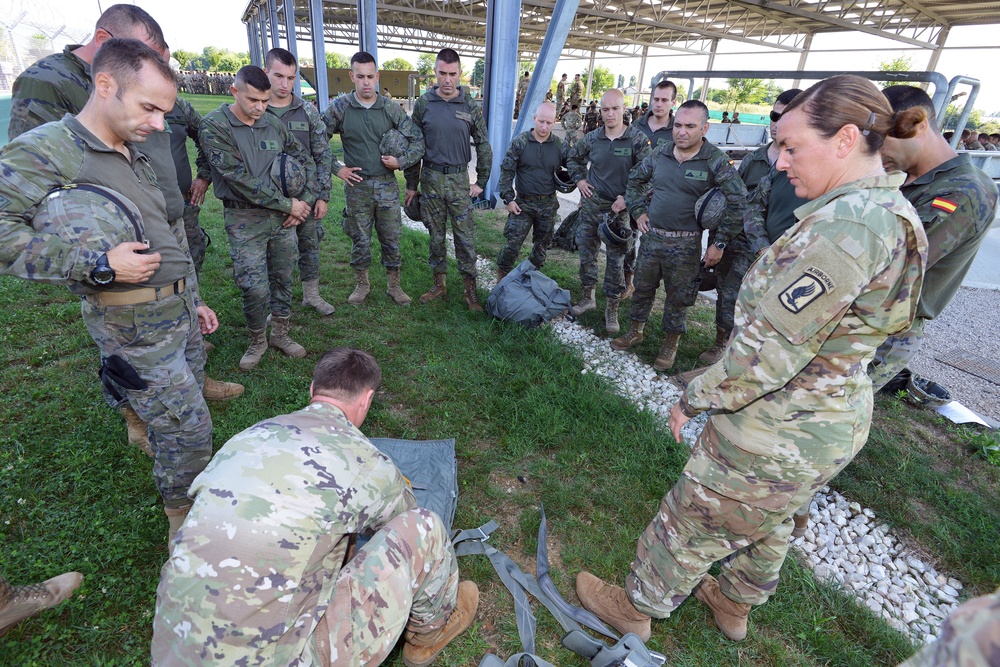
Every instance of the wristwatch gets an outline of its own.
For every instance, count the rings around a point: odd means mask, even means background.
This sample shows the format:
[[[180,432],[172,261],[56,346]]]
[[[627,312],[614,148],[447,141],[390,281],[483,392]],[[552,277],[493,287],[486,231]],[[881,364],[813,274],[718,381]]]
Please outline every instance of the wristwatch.
[[[103,253],[98,259],[90,275],[92,283],[103,286],[111,284],[116,279],[116,272],[110,267],[106,253]]]
[[[727,247],[727,243],[723,241],[716,241],[713,245],[719,250],[721,251],[725,249]]]

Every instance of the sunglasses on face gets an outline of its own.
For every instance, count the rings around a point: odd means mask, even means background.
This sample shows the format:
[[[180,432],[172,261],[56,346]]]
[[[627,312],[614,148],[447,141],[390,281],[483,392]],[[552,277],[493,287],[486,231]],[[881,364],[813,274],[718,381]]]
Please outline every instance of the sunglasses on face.
[[[779,121],[782,115],[782,113],[772,110],[770,113],[770,120],[775,123]]]

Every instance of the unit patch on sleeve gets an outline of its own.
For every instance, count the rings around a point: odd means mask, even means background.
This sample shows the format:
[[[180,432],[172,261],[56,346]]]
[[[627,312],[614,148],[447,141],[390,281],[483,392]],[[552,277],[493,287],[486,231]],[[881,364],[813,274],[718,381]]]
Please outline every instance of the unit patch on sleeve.
[[[931,202],[931,207],[950,213],[954,213],[958,206],[956,203],[942,198],[936,198]]]
[[[826,273],[814,267],[809,267],[802,275],[780,294],[779,300],[782,306],[791,313],[797,314],[835,286]]]

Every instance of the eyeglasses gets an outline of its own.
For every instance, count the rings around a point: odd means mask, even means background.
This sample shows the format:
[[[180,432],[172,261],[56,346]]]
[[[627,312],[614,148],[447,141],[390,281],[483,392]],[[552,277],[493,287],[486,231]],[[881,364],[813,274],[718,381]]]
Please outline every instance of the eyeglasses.
[[[775,123],[779,121],[783,113],[772,110],[770,113],[770,121]]]

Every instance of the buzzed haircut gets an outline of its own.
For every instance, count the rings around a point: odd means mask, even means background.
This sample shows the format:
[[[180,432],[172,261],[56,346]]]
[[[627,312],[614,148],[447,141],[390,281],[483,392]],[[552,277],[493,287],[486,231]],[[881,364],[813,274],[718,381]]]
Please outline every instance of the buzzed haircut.
[[[100,17],[96,24],[96,28],[104,30],[114,37],[123,38],[134,36],[137,28],[142,28],[148,39],[157,50],[164,51],[168,48],[162,30],[156,20],[147,12],[139,7],[128,4],[115,4],[107,9]]]
[[[707,121],[709,117],[709,109],[704,103],[699,100],[692,99],[684,102],[679,106],[678,111],[685,109],[697,109],[701,111],[703,115],[703,120]]]
[[[353,68],[353,64],[364,64],[371,63],[377,65],[375,58],[370,53],[363,51],[359,51],[352,56],[350,60],[350,64]]]
[[[903,85],[895,85],[884,88],[882,92],[888,101],[893,111],[897,113],[915,107],[921,107],[925,110],[929,127],[937,132],[936,111],[929,95],[922,89],[915,86]]]
[[[1000,133],[994,133],[989,135],[991,139],[993,139],[1000,140]]]
[[[436,57],[436,61],[448,64],[460,64],[460,56],[454,49],[446,48],[439,51]]]
[[[668,88],[668,87],[673,89],[674,98],[676,98],[677,92],[677,87],[675,83],[667,79],[664,79],[657,83],[654,88],[654,92],[663,88]]]
[[[273,64],[275,60],[286,66],[297,67],[298,65],[296,58],[291,52],[283,48],[275,47],[268,51],[265,57],[265,67],[270,68]]]
[[[168,63],[164,61],[161,55],[144,43],[135,39],[112,38],[104,42],[91,63],[91,76],[96,78],[97,74],[104,72],[110,74],[118,86],[117,98],[121,99],[123,93],[137,81],[139,73],[145,63],[148,63],[168,81],[176,83],[176,76]]]
[[[796,96],[802,92],[801,89],[793,88],[784,91],[778,95],[775,101],[776,104],[788,105]]]
[[[381,370],[375,358],[367,352],[347,347],[336,347],[325,353],[315,367],[313,378],[313,394],[348,401],[356,398],[365,391],[377,389],[381,381]]]
[[[248,85],[262,92],[269,91],[271,87],[270,81],[265,73],[260,67],[253,65],[247,65],[240,68],[235,77],[234,84],[239,90],[244,91]]]

